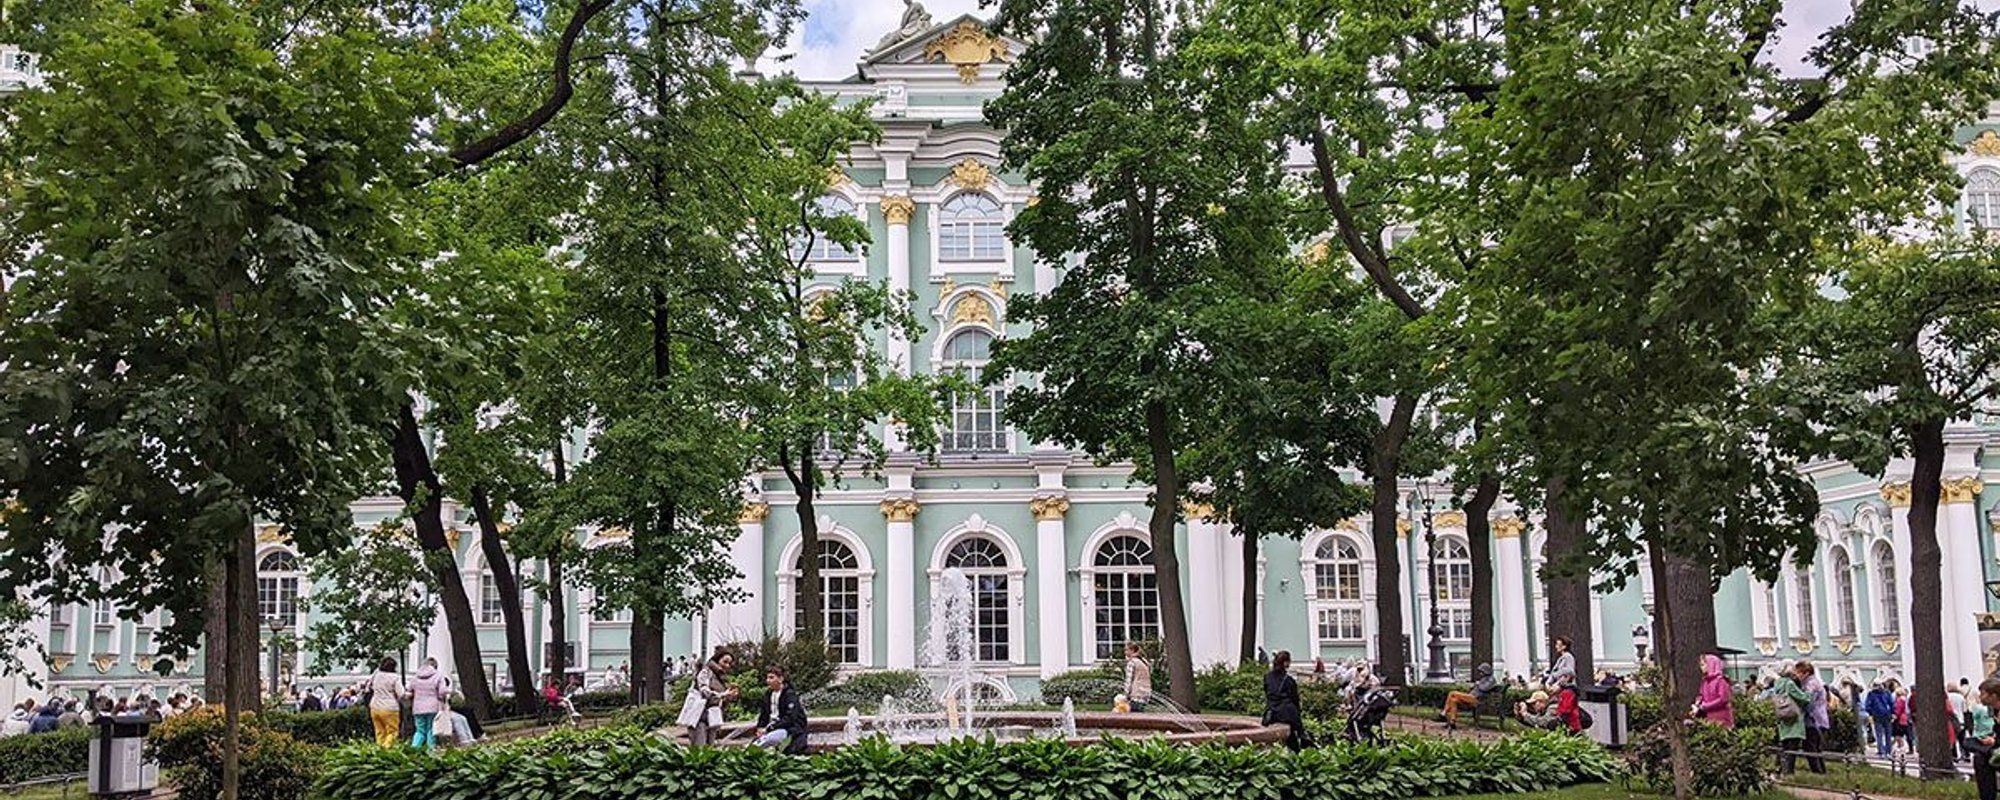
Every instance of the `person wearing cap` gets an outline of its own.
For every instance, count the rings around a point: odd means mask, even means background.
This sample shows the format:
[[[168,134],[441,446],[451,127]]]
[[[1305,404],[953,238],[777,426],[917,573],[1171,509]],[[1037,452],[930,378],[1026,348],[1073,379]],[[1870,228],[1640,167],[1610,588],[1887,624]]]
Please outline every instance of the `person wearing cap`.
[[[1550,697],[1546,691],[1537,690],[1531,694],[1527,701],[1515,703],[1515,714],[1518,720],[1528,727],[1552,731],[1562,724],[1562,720],[1549,710]]]

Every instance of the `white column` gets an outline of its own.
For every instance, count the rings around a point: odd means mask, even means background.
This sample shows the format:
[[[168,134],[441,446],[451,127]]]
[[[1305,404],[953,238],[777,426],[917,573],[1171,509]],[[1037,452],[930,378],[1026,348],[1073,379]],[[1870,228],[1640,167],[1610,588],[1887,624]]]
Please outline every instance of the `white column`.
[[[1881,493],[1891,506],[1891,529],[1894,551],[1896,590],[1899,601],[1897,610],[1899,638],[1898,654],[1900,658],[1899,673],[1906,683],[1914,677],[1913,624],[1911,610],[1912,543],[1908,515],[1911,496],[1909,483],[1905,480],[1883,484]]]
[[[1067,669],[1070,661],[1069,636],[1067,621],[1068,602],[1066,588],[1068,574],[1067,565],[1065,519],[1070,502],[1062,495],[1051,495],[1031,500],[1030,508],[1036,520],[1036,586],[1038,607],[1037,630],[1041,677],[1047,679]]]
[[[1945,678],[1949,684],[1962,677],[1978,681],[1985,673],[1976,618],[1986,610],[1984,581],[1976,502],[1981,482],[1977,474],[1944,480],[1939,530],[1941,543],[1946,542],[1947,595],[1953,598],[1943,627],[1947,637],[1955,646],[1949,649]]]
[[[1413,595],[1413,582],[1419,579],[1412,567],[1411,551],[1409,534],[1411,526],[1408,520],[1399,517],[1396,522],[1397,532],[1395,552],[1385,555],[1401,567],[1398,587],[1404,631],[1409,641],[1384,640],[1380,645],[1384,648],[1403,648],[1406,659],[1416,659],[1415,649],[1425,644],[1424,624],[1418,621],[1416,599]],[[1411,660],[1412,667],[1421,668],[1420,662]],[[1394,676],[1398,681],[1403,680],[1402,676]]]
[[[1494,520],[1491,526],[1495,537],[1494,553],[1497,560],[1494,572],[1498,586],[1498,609],[1496,615],[1501,627],[1497,649],[1505,675],[1528,675],[1532,669],[1528,629],[1522,538],[1524,523],[1518,518],[1510,516]]]
[[[1185,510],[1188,546],[1188,597],[1194,600],[1187,607],[1190,638],[1190,656],[1197,670],[1223,660],[1221,649],[1224,605],[1219,605],[1222,583],[1220,571],[1221,554],[1218,545],[1219,536],[1212,509],[1204,507],[1190,507]]]
[[[880,203],[887,226],[886,255],[889,289],[900,299],[911,289],[910,245],[909,223],[915,204],[907,195],[885,195]],[[911,372],[911,343],[901,329],[893,329],[888,332],[887,357],[894,369],[906,376]],[[901,431],[892,424],[885,426],[884,443],[890,452],[907,450],[907,444]]]
[[[591,648],[592,638],[591,634],[593,618],[592,608],[594,595],[588,587],[578,586],[568,593],[577,611],[575,635],[578,645],[576,656],[576,665],[584,669],[587,674],[592,667]]]
[[[1222,635],[1220,654],[1223,662],[1233,664],[1237,654],[1237,645],[1246,624],[1253,626],[1253,640],[1262,638],[1256,627],[1261,620],[1261,604],[1249,619],[1245,619],[1242,600],[1245,568],[1240,532],[1231,524],[1219,532],[1220,566],[1219,594]],[[1315,649],[1294,656],[1307,661],[1318,654]],[[1299,589],[1303,593],[1309,591],[1309,583],[1302,582]],[[1309,645],[1313,638],[1310,631],[1304,642]]]
[[[920,507],[913,498],[884,499],[879,506],[887,521],[887,552],[885,594],[888,621],[886,666],[890,669],[912,669],[916,666],[915,630],[922,621],[915,619],[914,582],[916,570],[914,559],[914,519]]]
[[[731,547],[731,565],[741,577],[743,595],[737,600],[724,606],[719,613],[710,615],[710,641],[760,641],[765,634],[762,615],[764,572],[765,520],[769,512],[768,504],[757,502],[746,503],[739,521],[739,532]]]

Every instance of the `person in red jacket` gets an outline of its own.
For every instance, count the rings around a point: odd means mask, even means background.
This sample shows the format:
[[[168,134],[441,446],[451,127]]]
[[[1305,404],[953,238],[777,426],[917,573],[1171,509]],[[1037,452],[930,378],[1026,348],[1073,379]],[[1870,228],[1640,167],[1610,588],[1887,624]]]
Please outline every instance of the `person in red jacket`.
[[[1578,697],[1572,676],[1559,676],[1555,702],[1555,715],[1571,733],[1580,733],[1583,727],[1581,711],[1578,702]]]

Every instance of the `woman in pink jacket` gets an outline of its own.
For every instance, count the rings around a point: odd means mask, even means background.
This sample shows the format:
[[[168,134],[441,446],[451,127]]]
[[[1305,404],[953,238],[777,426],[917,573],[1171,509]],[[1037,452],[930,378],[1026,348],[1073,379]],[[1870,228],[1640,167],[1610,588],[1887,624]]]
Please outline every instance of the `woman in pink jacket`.
[[[1732,704],[1732,685],[1723,673],[1723,660],[1716,654],[1704,654],[1702,658],[1703,678],[1697,699],[1691,711],[1691,718],[1733,729],[1735,722]]]

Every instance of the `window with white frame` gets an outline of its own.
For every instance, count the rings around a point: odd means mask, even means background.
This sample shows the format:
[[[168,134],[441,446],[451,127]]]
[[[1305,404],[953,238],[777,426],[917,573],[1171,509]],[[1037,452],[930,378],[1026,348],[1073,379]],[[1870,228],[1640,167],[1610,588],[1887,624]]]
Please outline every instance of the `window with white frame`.
[[[1968,177],[1963,194],[1968,228],[1976,231],[1987,231],[2000,230],[2000,171],[1982,168],[1973,171]]]
[[[943,449],[948,452],[1005,452],[1008,448],[1008,436],[1004,421],[1005,386],[981,386],[955,394],[951,401],[951,415],[943,439]],[[980,378],[980,370],[991,356],[995,337],[990,331],[976,327],[961,330],[951,335],[943,349],[943,367],[961,370],[967,379],[976,383]]]
[[[1793,637],[1811,640],[1816,638],[1812,586],[1809,570],[1800,570],[1793,573],[1793,584],[1794,622]]]
[[[108,627],[114,624],[116,618],[114,605],[110,597],[97,597],[92,604],[92,624],[96,627]],[[98,575],[99,585],[108,588],[113,583],[113,575],[109,569],[100,569]]]
[[[1118,658],[1127,643],[1153,640],[1159,637],[1159,611],[1157,587],[1153,563],[1153,548],[1147,540],[1132,534],[1117,534],[1103,541],[1092,556],[1095,642],[1094,659]]]
[[[1887,540],[1878,540],[1872,547],[1870,557],[1874,566],[1874,592],[1875,599],[1874,630],[1878,635],[1893,636],[1899,634],[1899,600],[1897,592],[1897,570],[1895,556],[1892,545]]]
[[[1778,634],[1777,622],[1779,613],[1775,586],[1753,578],[1750,583],[1752,595],[1752,628],[1753,636],[1764,638],[1775,638]]]
[[[995,261],[1005,259],[1008,250],[1004,231],[1005,221],[1002,207],[994,198],[979,192],[964,192],[951,197],[937,210],[938,256],[943,261]]]
[[[1364,640],[1362,597],[1362,562],[1358,546],[1347,536],[1333,535],[1321,541],[1315,549],[1313,571],[1314,621],[1320,641],[1357,642]]]
[[[824,613],[823,628],[829,653],[838,664],[860,664],[861,601],[859,563],[854,551],[843,542],[822,535],[819,541],[818,565],[821,584],[821,601]],[[800,573],[794,584],[794,598],[801,596],[805,554],[802,549],[796,567]],[[806,621],[804,604],[795,602],[794,631],[803,630]]]
[[[1831,551],[1830,568],[1834,594],[1832,629],[1834,635],[1852,637],[1856,632],[1856,611],[1852,561],[1844,547],[1836,546]]]
[[[803,255],[808,263],[852,262],[857,260],[858,252],[852,247],[833,241],[823,232],[814,230],[804,233],[799,240],[794,242],[791,253],[794,261]],[[834,219],[857,216],[857,206],[845,197],[837,194],[822,195],[815,202],[815,212],[821,216]]]
[[[597,623],[614,624],[629,624],[632,620],[631,608],[615,607],[601,601],[592,605],[592,621]]]
[[[497,625],[505,623],[504,608],[495,577],[491,569],[482,561],[479,577],[480,602],[479,625]]]
[[[1472,565],[1468,547],[1464,539],[1456,536],[1443,536],[1438,539],[1435,568],[1436,582],[1433,593],[1434,601],[1437,605],[1439,623],[1444,630],[1443,639],[1450,641],[1470,641],[1472,632],[1471,608],[1472,590]]]
[[[291,627],[296,626],[300,571],[298,559],[288,550],[274,550],[260,559],[257,569],[257,585],[260,616],[265,623]]]
[[[1003,662],[1010,659],[1010,639],[1011,589],[1007,556],[998,543],[986,536],[972,536],[963,539],[953,546],[945,561],[946,568],[958,568],[970,580],[973,597],[973,624],[977,646],[976,661]]]

